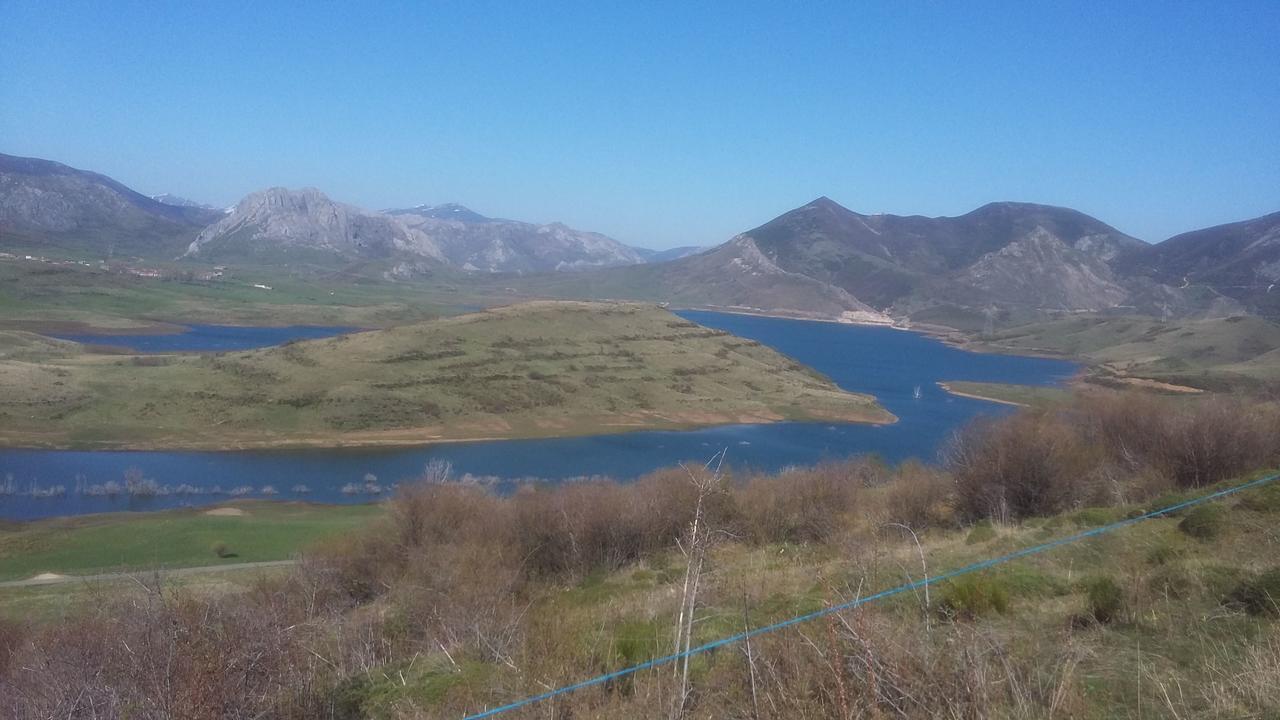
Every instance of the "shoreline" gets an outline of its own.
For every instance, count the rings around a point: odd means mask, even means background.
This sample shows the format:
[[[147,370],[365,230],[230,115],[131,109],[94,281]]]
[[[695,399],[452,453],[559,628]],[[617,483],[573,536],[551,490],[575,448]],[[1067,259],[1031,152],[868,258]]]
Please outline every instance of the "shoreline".
[[[936,385],[950,395],[1000,404],[1018,407],[1031,407],[1027,404],[1014,401],[990,397],[972,393],[965,392],[953,389],[948,382],[937,381]]]
[[[345,442],[341,437],[202,443],[118,443],[114,442],[72,443],[51,442],[37,443],[0,439],[0,451],[75,452],[204,452],[220,453],[276,451],[287,452],[309,450],[379,450],[418,449],[444,445],[497,441],[542,440],[566,439],[621,435],[640,432],[684,432],[736,425],[769,425],[786,422],[811,423],[825,422],[858,425],[885,426],[897,423],[900,418],[876,404],[886,419],[852,419],[847,416],[816,415],[798,418],[779,417],[772,419],[755,415],[715,422],[697,423],[617,423],[596,425],[591,432],[548,433],[542,434],[485,435],[469,437],[430,437],[419,439],[403,437],[425,429],[405,429],[384,432],[395,436],[383,439],[374,437]]]

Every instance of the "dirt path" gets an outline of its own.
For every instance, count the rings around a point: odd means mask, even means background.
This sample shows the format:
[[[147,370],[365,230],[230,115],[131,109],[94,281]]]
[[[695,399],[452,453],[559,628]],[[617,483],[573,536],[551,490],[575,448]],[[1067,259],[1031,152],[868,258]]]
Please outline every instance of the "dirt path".
[[[135,571],[84,575],[62,575],[47,573],[31,578],[0,582],[0,589],[43,586],[80,582],[116,581],[152,572],[153,571],[140,569]],[[286,567],[295,564],[296,560],[278,560],[180,568],[162,569],[166,576],[180,576],[259,568]]]

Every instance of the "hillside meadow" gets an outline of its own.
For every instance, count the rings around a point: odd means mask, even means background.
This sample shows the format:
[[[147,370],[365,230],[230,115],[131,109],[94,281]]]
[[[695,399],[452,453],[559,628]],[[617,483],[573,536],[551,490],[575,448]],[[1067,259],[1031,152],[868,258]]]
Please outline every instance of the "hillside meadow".
[[[7,347],[0,366],[0,444],[12,446],[102,448],[255,448],[321,446],[403,445],[487,438],[555,436],[803,419],[885,423],[895,419],[871,397],[842,391],[829,380],[760,344],[688,322],[656,306],[601,303],[540,302],[253,351],[216,354],[132,355],[88,353],[18,331],[0,335]]]

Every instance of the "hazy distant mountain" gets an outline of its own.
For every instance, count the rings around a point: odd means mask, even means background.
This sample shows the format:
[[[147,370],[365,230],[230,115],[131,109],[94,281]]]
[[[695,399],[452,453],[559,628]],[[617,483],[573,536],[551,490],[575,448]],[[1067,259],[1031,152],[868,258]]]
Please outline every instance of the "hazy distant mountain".
[[[1280,314],[1280,212],[1257,218],[1193,231],[1175,236],[1149,248],[1143,253],[1127,258],[1124,267],[1127,272],[1151,277],[1166,284],[1189,288],[1203,287],[1236,300],[1255,311],[1270,315]]]
[[[482,223],[493,222],[494,219],[487,217],[473,211],[466,207],[456,203],[448,203],[439,205],[419,205],[412,208],[385,210],[386,214],[411,214],[433,219],[450,220],[473,223]]]
[[[576,230],[560,223],[541,225],[486,217],[455,203],[384,211],[389,215],[436,244],[451,265],[467,271],[493,273],[497,272],[528,273],[590,269],[642,263],[644,258],[633,249],[605,235]]]
[[[655,250],[644,248],[632,247],[647,263],[660,263],[675,260],[702,252],[709,248],[701,246],[683,246],[662,250]]]
[[[239,202],[225,217],[201,231],[187,251],[187,255],[210,259],[253,259],[258,262],[348,260],[405,258],[437,261],[444,260],[440,248],[429,238],[407,227],[395,218],[333,201],[317,189],[292,190],[276,187],[252,193]]]
[[[218,212],[226,211],[211,205],[200,203],[180,196],[164,193],[152,196],[152,199],[163,204],[179,207],[195,208]]]
[[[552,297],[616,299],[667,302],[682,306],[711,307],[731,310],[780,313],[817,318],[845,317],[868,321],[885,322],[887,318],[839,287],[780,267],[761,252],[751,238],[741,235],[718,247],[674,261],[610,268],[589,272],[534,276],[512,284],[525,293]]]
[[[73,168],[51,161],[0,154],[0,246],[43,246],[94,250],[104,254],[155,255],[176,255],[203,226],[221,214],[196,207],[181,207],[165,204],[143,195],[106,176]]]

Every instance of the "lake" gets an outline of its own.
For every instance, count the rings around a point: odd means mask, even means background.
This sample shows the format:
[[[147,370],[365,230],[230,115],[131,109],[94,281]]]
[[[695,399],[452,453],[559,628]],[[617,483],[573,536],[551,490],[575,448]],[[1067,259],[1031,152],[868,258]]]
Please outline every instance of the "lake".
[[[199,352],[215,352],[238,351],[277,345],[293,340],[325,338],[354,331],[358,328],[335,326],[305,326],[261,327],[191,324],[183,326],[184,332],[161,334],[120,335],[82,334],[49,334],[53,337],[85,344],[125,348],[144,353]]]
[[[488,478],[502,486],[524,478],[555,480],[597,475],[626,480],[682,460],[705,460],[726,447],[730,465],[769,471],[872,452],[893,463],[912,457],[932,461],[955,430],[978,416],[1008,413],[1008,406],[949,395],[934,383],[951,380],[990,381],[1038,385],[1059,384],[1074,375],[1080,366],[1062,360],[964,352],[921,334],[884,328],[684,310],[682,318],[762,342],[826,374],[845,389],[872,394],[901,420],[888,426],[821,423],[790,423],[726,426],[690,431],[667,431],[552,439],[491,441],[399,449],[205,452],[172,452],[0,450],[0,518],[20,519],[121,510],[147,510],[222,502],[231,497],[294,499],[329,502],[366,502],[389,494],[393,484],[418,475],[429,461],[451,462],[455,473]],[[112,493],[108,483],[122,484],[131,467],[156,483],[157,494]],[[186,338],[185,346],[170,346],[170,350],[209,350],[201,338],[219,336],[222,330],[150,337]],[[291,335],[288,328],[271,328],[280,343],[303,335]]]

